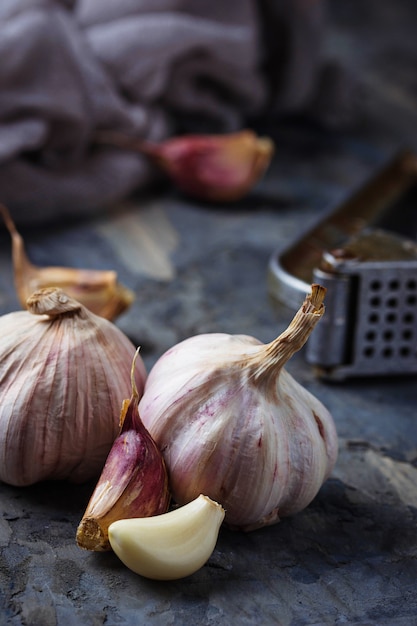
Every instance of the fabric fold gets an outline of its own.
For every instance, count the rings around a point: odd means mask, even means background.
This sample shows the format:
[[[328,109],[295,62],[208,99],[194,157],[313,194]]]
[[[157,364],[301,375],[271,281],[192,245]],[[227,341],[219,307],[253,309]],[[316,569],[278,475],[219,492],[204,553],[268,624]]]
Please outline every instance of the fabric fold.
[[[158,141],[178,132],[230,132],[245,126],[246,120],[267,114],[278,115],[283,111],[300,110],[312,100],[320,63],[321,1],[307,3],[303,0],[235,0],[225,3],[220,0],[120,0],[116,3],[110,0],[1,0],[0,14],[0,201],[7,205],[17,221],[38,221],[62,215],[89,215],[100,211],[148,185],[153,173],[149,164],[138,155],[95,144],[95,133],[104,130],[123,132]]]

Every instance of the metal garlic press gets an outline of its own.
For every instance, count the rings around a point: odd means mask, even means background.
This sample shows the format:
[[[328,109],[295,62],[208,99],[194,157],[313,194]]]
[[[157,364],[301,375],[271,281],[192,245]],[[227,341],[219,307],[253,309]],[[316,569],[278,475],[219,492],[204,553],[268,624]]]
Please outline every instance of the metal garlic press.
[[[298,307],[315,281],[327,288],[325,314],[306,344],[306,359],[321,377],[338,380],[352,377],[417,374],[417,155],[410,151],[402,151],[363,186],[330,212],[315,226],[282,253],[272,255],[268,270],[268,285],[271,296],[293,307]]]

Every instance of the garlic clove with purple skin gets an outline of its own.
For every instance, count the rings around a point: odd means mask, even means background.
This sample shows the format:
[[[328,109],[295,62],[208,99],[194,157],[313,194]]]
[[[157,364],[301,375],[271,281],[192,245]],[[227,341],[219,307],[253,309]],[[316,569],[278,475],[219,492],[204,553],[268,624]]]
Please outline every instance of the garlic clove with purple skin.
[[[101,132],[96,135],[97,142],[139,152],[146,156],[164,172],[179,189],[189,196],[212,202],[234,202],[245,197],[266,172],[274,152],[274,142],[268,137],[259,137],[253,130],[245,129],[238,132],[219,135],[209,134],[193,134],[169,138],[159,144],[113,132]]]
[[[167,511],[170,500],[167,472],[163,458],[155,443],[141,421],[138,411],[139,396],[134,377],[135,363],[139,350],[137,350],[133,361],[131,374],[132,386],[132,395],[130,399],[123,402],[120,418],[121,431],[114,442],[101,474],[76,533],[77,544],[82,548],[95,551],[111,550],[108,533],[109,526],[115,521],[135,517],[142,518],[159,515]]]
[[[214,202],[233,202],[245,197],[266,171],[272,158],[274,147],[272,140],[266,137],[258,137],[253,131],[243,130],[239,132],[223,135],[195,135],[173,138],[154,148],[153,158],[181,190],[193,197]]]
[[[330,474],[337,458],[338,444],[336,431],[332,417],[322,403],[303,387],[283,367],[293,353],[300,349],[323,314],[325,289],[314,284],[310,293],[285,332],[269,344],[263,344],[254,338],[240,335],[208,334],[189,338],[167,351],[151,369],[139,407],[143,421],[163,453],[170,477],[170,486],[173,499],[179,504],[185,504],[203,492],[226,509],[225,521],[230,527],[249,530],[280,521],[280,517],[293,514],[307,506]]]

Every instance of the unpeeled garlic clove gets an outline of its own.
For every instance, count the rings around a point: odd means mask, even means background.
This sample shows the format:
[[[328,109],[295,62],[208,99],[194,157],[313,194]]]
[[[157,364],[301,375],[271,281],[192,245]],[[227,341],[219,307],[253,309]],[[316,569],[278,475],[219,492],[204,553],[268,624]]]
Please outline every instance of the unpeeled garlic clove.
[[[154,580],[172,580],[186,577],[196,572],[208,561],[214,550],[225,512],[221,505],[201,493],[197,498],[188,504],[161,515],[147,518],[126,519],[114,522],[109,528],[109,538],[112,549],[124,564],[135,573]]]
[[[100,477],[76,533],[77,544],[82,548],[95,551],[103,551],[110,550],[108,535],[109,525],[116,520],[133,517],[146,517],[165,513],[168,509],[170,498],[167,472],[163,458],[155,443],[141,421],[138,411],[139,396],[134,377],[136,359],[139,352],[138,348],[133,361],[131,374],[132,394],[130,400],[124,400],[120,417],[121,432],[114,442]]]
[[[273,141],[267,137],[259,137],[252,130],[243,130],[239,132],[221,135],[188,135],[172,138],[158,144],[122,136],[116,133],[103,133],[97,138],[101,142],[116,145],[122,148],[135,150],[147,156],[168,175],[177,187],[190,196],[214,202],[233,202],[245,197],[263,175],[269,166],[274,150]]]
[[[110,320],[114,319],[122,313],[131,305],[135,298],[134,293],[129,289],[118,282],[116,272],[111,270],[94,270],[71,268],[55,266],[45,267],[39,267],[31,263],[26,253],[23,238],[17,230],[8,210],[4,205],[0,204],[0,212],[12,239],[12,253],[16,291],[22,307],[26,308],[27,299],[33,292],[43,288],[52,287],[59,287],[94,313]]]

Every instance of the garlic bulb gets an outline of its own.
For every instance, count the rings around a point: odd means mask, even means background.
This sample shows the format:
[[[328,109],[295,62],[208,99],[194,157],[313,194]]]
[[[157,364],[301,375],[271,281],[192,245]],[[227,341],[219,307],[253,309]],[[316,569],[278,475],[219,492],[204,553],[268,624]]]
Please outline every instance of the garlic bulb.
[[[160,515],[167,511],[170,500],[167,471],[161,453],[140,419],[138,409],[139,395],[135,379],[135,364],[138,354],[138,349],[133,360],[131,373],[132,393],[130,400],[124,400],[120,417],[120,432],[113,444],[101,474],[76,533],[77,544],[86,550],[102,551],[111,550],[108,536],[108,529],[110,524],[120,519],[141,518]]]
[[[0,317],[0,480],[13,485],[28,485],[46,479],[68,479],[82,482],[100,473],[113,442],[118,433],[120,407],[123,399],[130,395],[130,370],[135,348],[128,338],[111,322],[90,312],[82,305],[57,288],[49,288],[34,293],[27,301],[28,311],[13,312]],[[143,362],[139,359],[136,366],[136,378],[138,389],[142,393],[146,374]]]
[[[269,344],[264,345],[255,338],[241,335],[205,334],[189,338],[167,351],[151,369],[139,407],[142,419],[163,453],[168,470],[172,495],[177,504],[185,504],[203,493],[221,504],[226,511],[225,522],[231,527],[249,530],[279,521],[280,517],[293,514],[308,505],[331,472],[337,457],[337,437],[333,419],[321,402],[299,384],[283,367],[294,352],[300,349],[323,314],[324,288],[313,284],[311,295],[307,297],[286,331]]]

